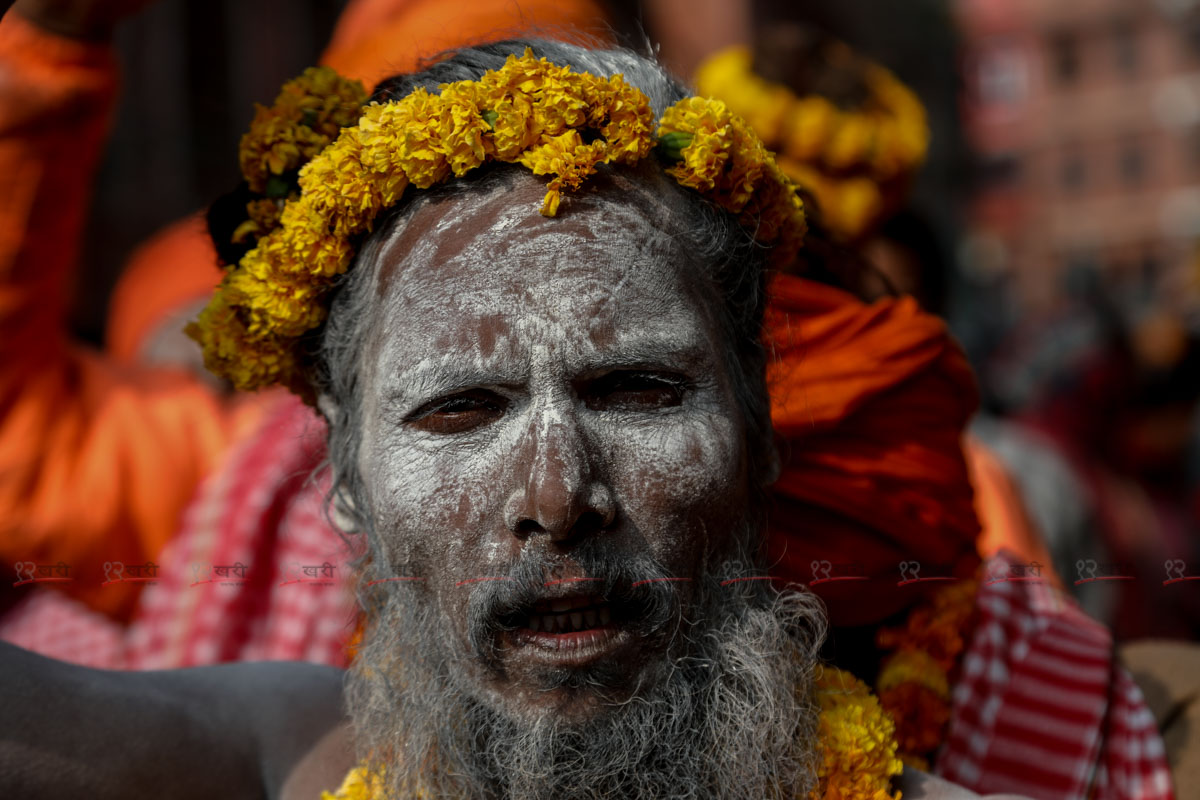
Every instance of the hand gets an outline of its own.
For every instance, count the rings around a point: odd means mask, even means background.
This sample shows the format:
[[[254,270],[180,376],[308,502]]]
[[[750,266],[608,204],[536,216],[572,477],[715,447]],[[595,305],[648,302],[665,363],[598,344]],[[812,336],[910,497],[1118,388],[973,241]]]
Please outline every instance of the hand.
[[[110,38],[118,23],[149,5],[156,0],[17,0],[13,6],[14,10],[39,27],[52,33],[72,38],[95,41],[102,41]]]

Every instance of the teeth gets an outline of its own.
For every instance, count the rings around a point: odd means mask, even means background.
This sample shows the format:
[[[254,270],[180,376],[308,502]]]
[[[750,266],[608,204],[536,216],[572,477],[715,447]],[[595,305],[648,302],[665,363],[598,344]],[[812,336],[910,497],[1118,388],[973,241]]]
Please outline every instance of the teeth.
[[[528,629],[534,632],[543,632],[553,634],[580,631],[611,624],[612,615],[609,606],[601,602],[593,607],[583,607],[573,602],[555,600],[555,605],[565,602],[570,606],[580,609],[554,612],[531,613],[527,625]]]

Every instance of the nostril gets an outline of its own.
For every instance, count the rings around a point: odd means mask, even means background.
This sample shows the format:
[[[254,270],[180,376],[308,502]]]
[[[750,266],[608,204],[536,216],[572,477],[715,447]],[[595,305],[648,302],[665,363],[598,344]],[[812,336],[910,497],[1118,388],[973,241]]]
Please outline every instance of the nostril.
[[[574,531],[577,535],[586,535],[596,533],[602,530],[605,526],[606,522],[605,518],[601,513],[589,510],[580,514],[573,527]]]
[[[545,532],[545,529],[536,520],[529,518],[525,518],[518,521],[513,530],[519,536],[526,537]]]

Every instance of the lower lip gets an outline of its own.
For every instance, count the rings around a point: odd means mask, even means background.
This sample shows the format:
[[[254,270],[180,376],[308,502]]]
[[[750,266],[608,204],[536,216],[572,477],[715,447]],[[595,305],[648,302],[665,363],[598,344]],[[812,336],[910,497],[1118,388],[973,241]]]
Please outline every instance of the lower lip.
[[[609,625],[580,631],[564,633],[535,632],[527,628],[518,629],[510,634],[512,642],[520,655],[561,666],[582,665],[609,653],[621,645],[624,639],[628,638],[616,625]]]

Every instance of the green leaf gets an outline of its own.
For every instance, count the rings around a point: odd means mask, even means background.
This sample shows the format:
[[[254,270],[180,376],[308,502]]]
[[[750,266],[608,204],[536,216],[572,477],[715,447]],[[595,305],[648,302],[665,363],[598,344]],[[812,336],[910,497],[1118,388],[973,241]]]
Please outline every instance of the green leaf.
[[[481,112],[481,116],[490,128],[494,129],[498,116],[498,112],[489,109]]]
[[[290,182],[281,176],[275,176],[273,175],[268,178],[266,185],[265,194],[268,198],[275,199],[283,199],[287,197],[290,192]]]
[[[676,131],[657,138],[656,149],[660,158],[669,163],[675,163],[683,160],[682,151],[693,142],[694,135],[688,132]]]

